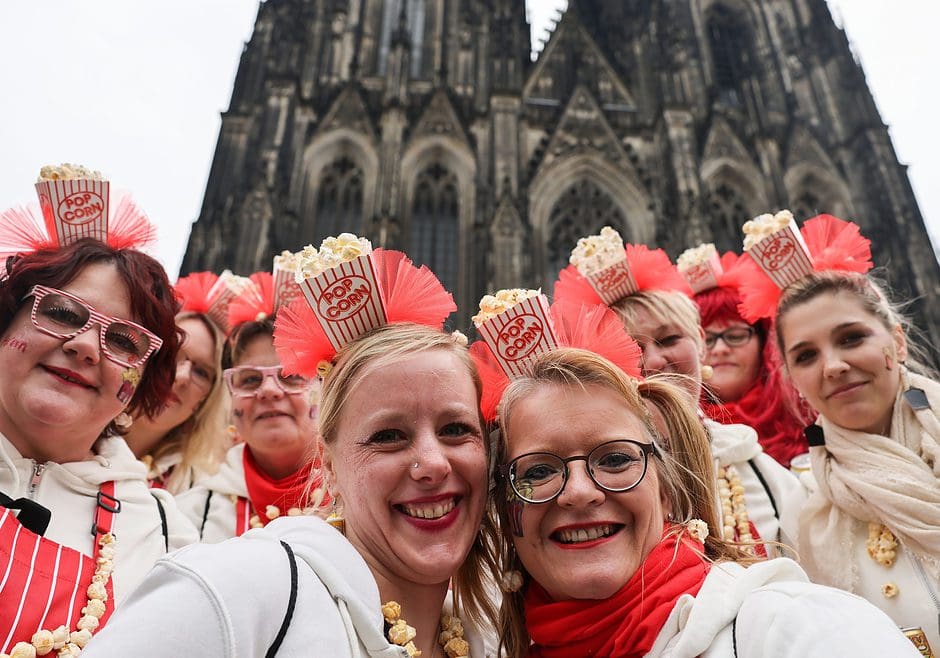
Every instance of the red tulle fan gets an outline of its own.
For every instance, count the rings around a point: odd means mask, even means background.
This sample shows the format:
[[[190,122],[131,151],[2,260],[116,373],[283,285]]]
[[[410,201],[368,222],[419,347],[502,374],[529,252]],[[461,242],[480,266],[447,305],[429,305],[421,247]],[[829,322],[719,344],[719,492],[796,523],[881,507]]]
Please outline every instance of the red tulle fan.
[[[377,248],[371,255],[386,312],[386,318],[389,323],[410,322],[440,330],[447,316],[457,309],[452,296],[443,286],[431,270],[424,266],[418,267],[402,252]],[[324,361],[331,362],[336,352],[304,296],[300,297],[279,312],[275,325],[275,347],[286,370],[310,377],[317,373],[317,365]]]
[[[41,249],[55,248],[59,246],[56,235],[50,236],[37,203],[24,207],[16,207],[0,212],[0,257],[31,253]],[[157,233],[155,227],[129,194],[122,194],[110,207],[108,225],[107,244],[115,249],[138,249],[151,245],[156,241]]]
[[[851,272],[863,274],[872,268],[870,240],[861,235],[858,225],[824,213],[806,221],[800,231],[808,248],[813,268],[816,272],[831,271]],[[739,289],[742,299],[739,309],[742,318],[751,323],[774,316],[782,292],[774,283],[755,263],[753,275],[742,279]]]
[[[274,314],[274,303],[273,274],[266,272],[257,272],[248,276],[251,284],[245,287],[237,297],[233,298],[228,307],[228,325],[233,328],[244,322],[261,320]]]
[[[662,249],[650,249],[644,245],[629,244],[625,248],[626,259],[639,291],[653,290],[668,291],[678,291],[691,297],[693,291]],[[569,265],[560,272],[554,288],[554,299],[587,305],[604,304],[587,279],[573,265]]]
[[[212,289],[219,277],[214,272],[205,271],[193,273],[179,279],[174,287],[174,291],[182,306],[181,311],[208,313],[215,296]]]
[[[548,310],[559,346],[578,348],[592,352],[609,360],[631,377],[640,378],[642,352],[638,345],[628,334],[618,316],[607,305],[597,304],[589,306],[569,301],[556,301]],[[470,353],[477,366],[483,386],[481,408],[485,418],[490,422],[495,418],[500,400],[510,380],[484,341],[476,341],[470,348]]]

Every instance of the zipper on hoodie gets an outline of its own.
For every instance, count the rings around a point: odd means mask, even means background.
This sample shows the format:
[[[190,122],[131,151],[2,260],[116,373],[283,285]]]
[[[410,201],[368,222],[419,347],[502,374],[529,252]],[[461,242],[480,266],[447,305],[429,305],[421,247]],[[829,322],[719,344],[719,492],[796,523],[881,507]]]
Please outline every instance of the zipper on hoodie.
[[[932,601],[938,614],[938,632],[940,632],[940,599],[931,583],[929,578],[920,561],[914,554],[908,551],[908,554],[915,567],[915,570],[918,574],[927,592],[929,597]]]
[[[45,463],[33,462],[33,474],[29,485],[27,497],[31,500],[35,500],[35,495],[37,490],[43,473],[46,467]]]

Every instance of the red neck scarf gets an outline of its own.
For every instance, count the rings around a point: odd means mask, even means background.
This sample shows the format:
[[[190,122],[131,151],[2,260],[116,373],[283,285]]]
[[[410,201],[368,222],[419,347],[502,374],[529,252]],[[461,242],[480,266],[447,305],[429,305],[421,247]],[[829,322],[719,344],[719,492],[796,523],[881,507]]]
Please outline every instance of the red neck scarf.
[[[738,401],[721,404],[703,397],[701,407],[706,416],[720,423],[735,423],[748,425],[756,430],[759,442],[764,451],[784,466],[788,468],[793,457],[808,452],[808,445],[803,433],[806,423],[795,417],[787,408],[780,395],[773,395],[769,385],[760,378]]]
[[[291,507],[304,508],[308,503],[304,497],[313,469],[319,470],[319,460],[308,462],[295,472],[281,479],[275,480],[261,470],[247,445],[243,453],[243,464],[248,497],[252,508],[264,525],[270,520],[265,513],[267,506],[272,505],[278,507],[280,514],[285,516]],[[321,485],[321,478],[319,474],[309,483],[311,491]]]
[[[641,567],[619,591],[606,600],[576,600],[555,602],[537,583],[530,583],[525,595],[525,615],[527,628],[534,645],[530,651],[530,658],[581,658],[585,656],[602,657],[639,658],[649,652],[679,597],[685,594],[697,595],[709,570],[709,565],[700,555],[703,546],[683,534],[681,541],[675,536],[664,536],[673,527],[666,525],[663,540],[653,548]]]

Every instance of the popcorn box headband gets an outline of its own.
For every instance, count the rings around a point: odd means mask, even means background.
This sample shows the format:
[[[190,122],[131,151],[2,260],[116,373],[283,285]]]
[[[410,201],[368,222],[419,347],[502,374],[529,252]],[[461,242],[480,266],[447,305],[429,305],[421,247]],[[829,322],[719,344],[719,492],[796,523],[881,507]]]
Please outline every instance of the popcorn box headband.
[[[409,322],[441,330],[445,319],[456,309],[451,294],[445,290],[435,275],[425,266],[418,267],[402,252],[371,248],[369,241],[350,234],[343,234],[335,238],[326,238],[318,251],[310,245],[298,253],[296,276],[303,294],[279,311],[275,324],[275,347],[285,369],[310,377],[327,373],[338,350],[373,329],[390,323]]]
[[[272,269],[273,281],[273,313],[277,313],[279,309],[288,305],[302,294],[300,287],[296,280],[296,274],[300,267],[300,255],[285,250],[281,254],[274,257]]]
[[[774,215],[765,215],[745,224],[745,248],[747,253],[760,268],[754,270],[753,276],[741,277],[739,288],[742,300],[739,310],[743,318],[749,322],[773,317],[784,288],[815,272],[832,271],[852,272],[863,274],[872,268],[870,241],[861,234],[858,225],[825,214],[809,219],[798,231],[789,211],[782,211]]]
[[[103,180],[100,173],[78,165],[43,166],[35,186],[39,201],[40,217],[35,214],[35,206],[11,208],[0,213],[0,257],[9,257],[44,249],[62,247],[84,238],[92,238],[106,243],[115,249],[140,248],[153,243],[156,238],[156,229],[127,193],[120,195],[116,203],[112,203],[109,181]]]
[[[677,269],[687,281],[693,293],[697,294],[719,286],[722,275],[724,271],[716,248],[713,243],[704,243],[696,247],[688,249],[681,254],[677,260]]]
[[[485,295],[480,302],[480,313],[473,317],[474,324],[504,371],[512,377],[525,373],[526,365],[540,353],[553,349],[558,345],[549,312],[548,299],[537,290],[511,289],[498,291],[493,295]]]
[[[521,301],[485,320],[479,328],[485,340],[475,342],[470,348],[471,356],[476,363],[483,385],[481,408],[488,422],[494,419],[503,393],[512,378],[525,375],[529,366],[540,355],[561,347],[575,347],[593,352],[611,361],[631,377],[639,378],[642,352],[637,344],[626,332],[618,316],[607,305],[597,304],[589,306],[558,300],[549,307],[542,306],[543,296],[536,291],[515,290],[498,292],[492,299],[523,297]],[[514,317],[518,318],[521,314],[513,312],[519,307],[522,315],[533,302],[544,312],[546,325],[551,328],[551,338],[528,343],[532,348],[508,366],[506,359],[486,336],[484,329],[488,324],[507,316],[501,326],[511,325]],[[485,298],[481,302],[481,315],[488,315],[498,307]],[[520,293],[535,294],[527,297]]]
[[[608,247],[601,251],[596,251],[586,256],[589,264],[585,265],[580,255],[576,257],[579,247],[572,254],[572,264],[561,271],[555,284],[555,300],[588,305],[603,304],[610,306],[631,295],[648,290],[676,291],[691,297],[693,291],[662,249],[650,249],[645,245],[628,244],[625,248],[618,245],[620,252],[610,246],[611,242],[607,240]],[[596,279],[608,276],[611,284],[615,283],[618,269],[630,272],[631,284],[610,285],[600,290]],[[609,260],[615,258],[617,262],[609,265]],[[605,232],[601,230],[601,236],[592,236],[603,238]],[[592,261],[595,265],[592,271],[590,266]],[[618,240],[620,236],[611,230]],[[587,271],[587,276],[581,268]]]

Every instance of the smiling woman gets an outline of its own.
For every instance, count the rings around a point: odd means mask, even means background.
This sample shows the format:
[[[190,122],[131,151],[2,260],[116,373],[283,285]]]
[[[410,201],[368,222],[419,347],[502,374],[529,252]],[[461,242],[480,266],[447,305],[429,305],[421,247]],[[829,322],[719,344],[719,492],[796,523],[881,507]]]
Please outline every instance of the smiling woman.
[[[167,493],[149,493],[144,470],[119,435],[120,419],[131,413],[156,416],[169,398],[178,343],[173,317],[177,307],[166,274],[156,261],[141,252],[85,238],[64,246],[53,245],[9,259],[0,289],[0,459],[0,572],[5,574],[0,583],[0,654],[28,655],[52,637],[53,630],[70,640],[70,652],[83,646],[158,559],[168,551],[195,540],[195,534]]]
[[[743,553],[740,546],[713,535],[717,511],[707,483],[713,480],[708,439],[689,396],[675,386],[655,381],[638,382],[601,357],[585,350],[561,348],[537,356],[526,374],[511,382],[501,398],[499,459],[503,464],[495,496],[503,532],[503,569],[518,576],[502,605],[501,648],[509,658],[580,656],[768,658],[842,655],[879,656],[917,656],[917,652],[884,614],[858,598],[808,582],[805,574],[788,558],[760,561]],[[664,439],[677,442],[681,437],[661,435],[651,411],[658,413],[662,428],[687,428],[682,450],[671,454],[662,447]]]

